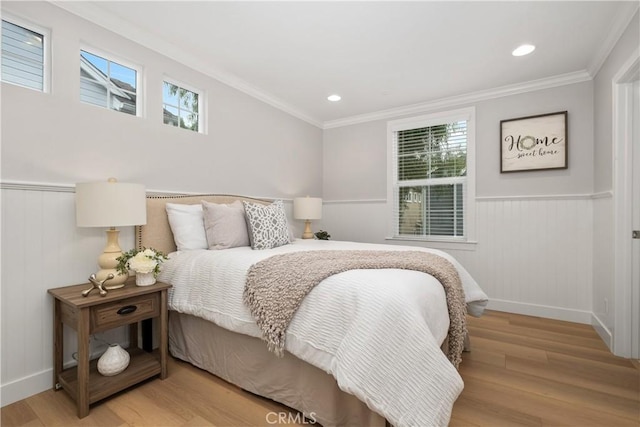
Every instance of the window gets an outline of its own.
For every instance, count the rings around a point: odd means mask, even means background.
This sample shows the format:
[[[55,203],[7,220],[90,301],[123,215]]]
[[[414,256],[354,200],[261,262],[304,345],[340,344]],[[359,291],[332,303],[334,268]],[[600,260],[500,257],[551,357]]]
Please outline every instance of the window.
[[[473,234],[472,214],[475,195],[473,172],[474,109],[468,109],[388,122],[388,140],[390,155],[389,191],[391,236],[397,238],[460,241],[468,240]]]
[[[163,122],[169,125],[198,132],[203,132],[201,116],[201,92],[196,90],[184,88],[184,84],[167,81],[163,81]]]
[[[2,19],[2,37],[1,46],[2,56],[1,81],[45,92],[47,88],[47,72],[45,67],[47,55],[46,37],[49,38],[47,32],[43,30],[33,31],[27,27]]]
[[[138,101],[138,74],[137,70],[81,49],[80,54],[80,98],[82,102],[121,112],[132,115],[139,115]]]

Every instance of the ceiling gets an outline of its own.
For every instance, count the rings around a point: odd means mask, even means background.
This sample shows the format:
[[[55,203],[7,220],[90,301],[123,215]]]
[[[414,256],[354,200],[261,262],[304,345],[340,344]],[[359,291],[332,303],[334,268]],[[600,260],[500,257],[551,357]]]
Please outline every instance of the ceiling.
[[[638,2],[585,1],[555,2],[231,2],[149,1],[135,2],[98,1],[94,2],[54,2],[55,4],[224,82],[320,127],[418,104],[432,103],[465,95],[550,81],[586,80],[593,77],[638,6]],[[514,58],[510,51],[525,42],[538,46],[532,55]],[[341,94],[342,101],[334,103],[325,99],[332,93]]]

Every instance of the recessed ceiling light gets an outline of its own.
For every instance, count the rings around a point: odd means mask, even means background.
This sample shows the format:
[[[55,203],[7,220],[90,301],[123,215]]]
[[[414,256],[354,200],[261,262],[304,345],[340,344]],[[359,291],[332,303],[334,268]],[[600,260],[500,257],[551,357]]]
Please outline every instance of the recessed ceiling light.
[[[512,51],[512,55],[515,56],[522,56],[527,55],[531,53],[535,50],[535,46],[533,45],[527,44],[523,44],[518,47]]]
[[[336,94],[333,94],[327,97],[327,98],[329,101],[336,102],[341,100],[341,96]]]

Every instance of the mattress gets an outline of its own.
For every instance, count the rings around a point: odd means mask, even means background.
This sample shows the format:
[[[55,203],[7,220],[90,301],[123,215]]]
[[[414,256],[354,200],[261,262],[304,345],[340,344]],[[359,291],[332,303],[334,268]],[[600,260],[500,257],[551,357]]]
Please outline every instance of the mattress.
[[[448,422],[452,405],[462,389],[462,380],[439,349],[448,332],[449,320],[442,286],[431,276],[416,271],[388,269],[384,270],[352,270],[327,278],[312,290],[302,304],[288,329],[286,350],[300,359],[333,376],[341,390],[353,395],[397,426],[425,423],[442,425]],[[165,265],[160,279],[174,285],[169,298],[170,309],[207,320],[228,330],[260,338],[261,333],[242,301],[243,284],[247,269],[253,264],[274,254],[305,250],[430,250],[422,248],[340,242],[296,240],[293,244],[266,251],[253,251],[249,248],[237,248],[220,251],[191,251],[173,254]],[[460,274],[470,312],[479,316],[488,299],[465,269],[453,258],[442,252],[434,251],[452,262]]]

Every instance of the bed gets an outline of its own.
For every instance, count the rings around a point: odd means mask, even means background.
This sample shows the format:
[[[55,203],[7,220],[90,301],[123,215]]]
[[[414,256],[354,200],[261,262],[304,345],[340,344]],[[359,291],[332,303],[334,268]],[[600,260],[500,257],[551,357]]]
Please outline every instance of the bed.
[[[417,271],[401,271],[408,290],[396,290],[384,298],[383,316],[373,310],[372,318],[357,320],[354,313],[369,305],[375,308],[382,297],[376,296],[355,298],[354,293],[394,283],[398,270],[354,270],[327,277],[306,296],[287,330],[284,357],[278,357],[269,351],[251,314],[242,302],[242,290],[224,281],[241,282],[248,267],[277,254],[304,251],[333,250],[416,250],[393,245],[371,245],[348,242],[318,241],[296,239],[290,244],[262,251],[243,246],[222,250],[177,251],[166,211],[166,203],[193,206],[205,202],[227,205],[239,200],[266,206],[272,201],[229,195],[190,195],[185,196],[149,196],[147,200],[147,224],[136,228],[137,247],[151,247],[172,255],[163,267],[160,280],[173,284],[169,299],[169,350],[174,357],[184,360],[248,391],[277,401],[303,413],[308,419],[326,426],[339,425],[382,426],[386,425],[447,424],[453,403],[464,386],[461,379],[440,348],[447,345],[448,315],[443,289],[433,277]],[[488,299],[468,273],[450,255],[438,253],[456,265],[463,283],[468,313],[477,316],[481,315]],[[382,337],[369,334],[370,323],[382,323],[389,333]],[[417,309],[406,309],[407,300],[423,301]]]

